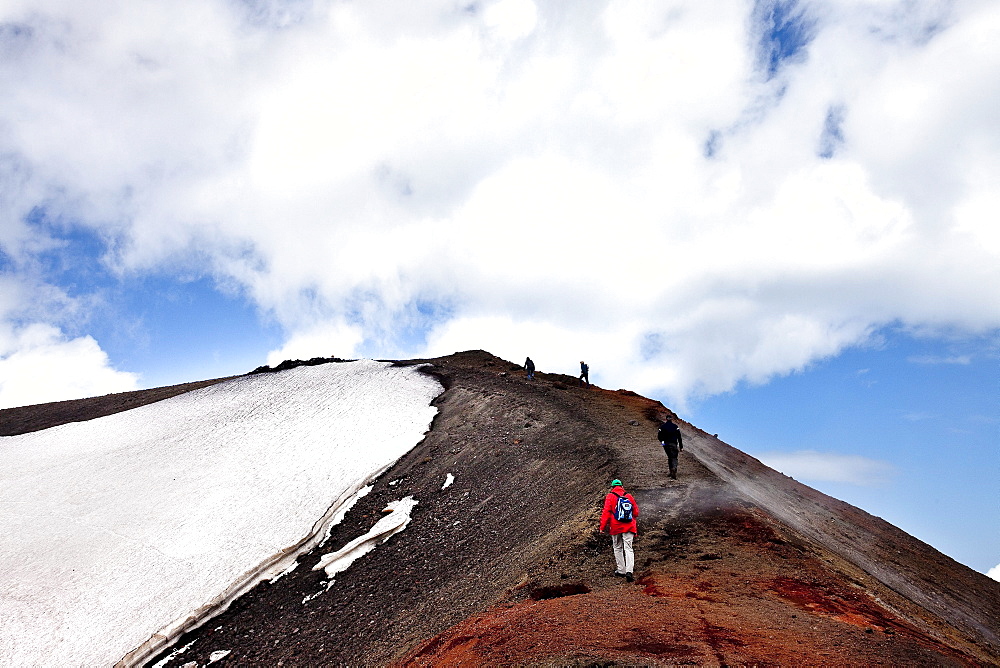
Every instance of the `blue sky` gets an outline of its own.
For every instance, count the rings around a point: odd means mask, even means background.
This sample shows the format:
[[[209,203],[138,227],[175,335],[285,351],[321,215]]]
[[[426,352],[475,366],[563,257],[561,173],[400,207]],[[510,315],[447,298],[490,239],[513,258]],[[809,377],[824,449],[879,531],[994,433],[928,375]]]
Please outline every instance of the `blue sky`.
[[[0,406],[11,406],[229,375],[294,356],[418,357],[480,347],[517,362],[530,354],[542,370],[573,371],[586,358],[597,384],[654,395],[702,427],[797,478],[882,516],[984,573],[1000,563],[997,368],[1000,351],[1000,61],[1000,6],[990,0],[698,1],[565,4],[517,0],[419,3],[250,0],[89,2],[15,0],[0,7],[0,348]]]
[[[942,550],[957,560],[984,571],[992,567],[992,555],[1000,551],[1000,532],[982,530],[996,520],[998,507],[997,476],[1000,471],[997,361],[1000,345],[998,337],[949,340],[919,338],[890,327],[872,345],[850,349],[833,358],[818,362],[804,372],[780,378],[761,386],[742,388],[698,402],[686,417],[699,426],[803,482],[879,516]]]

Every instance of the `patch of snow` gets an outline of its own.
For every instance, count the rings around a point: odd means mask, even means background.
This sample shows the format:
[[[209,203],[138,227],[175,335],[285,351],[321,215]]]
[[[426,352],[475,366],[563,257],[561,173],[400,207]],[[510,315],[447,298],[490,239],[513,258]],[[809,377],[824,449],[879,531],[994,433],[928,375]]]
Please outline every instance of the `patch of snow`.
[[[0,600],[0,666],[138,664],[170,644],[182,632],[200,624],[266,575],[283,572],[303,550],[319,542],[347,501],[421,440],[437,410],[429,402],[442,390],[439,384],[414,368],[369,361],[295,368],[277,373],[242,377],[118,414],[23,435],[0,438]]]
[[[381,519],[365,534],[355,539],[336,552],[323,555],[313,570],[325,569],[328,576],[332,578],[338,573],[344,571],[355,561],[375,548],[378,543],[384,543],[392,536],[401,531],[410,523],[412,510],[418,503],[411,495],[390,503],[387,508],[391,513]]]
[[[152,666],[154,668],[161,668],[177,656],[185,652],[196,642],[193,639],[192,641],[180,648],[174,650],[169,654]]]
[[[271,569],[264,574],[271,584],[273,584],[296,569],[298,565],[297,559],[275,574],[271,574],[278,568]]]
[[[349,498],[334,515],[329,526],[327,528],[324,535],[324,541],[329,538],[330,533],[334,527],[340,524],[344,519],[348,511],[362,498],[368,495],[373,489],[373,485],[366,485]]]
[[[392,481],[391,481],[387,484],[390,486],[394,486],[401,482],[401,479],[397,479]]]
[[[213,651],[210,655],[208,664],[214,663],[224,658],[230,654],[232,650],[220,650],[218,651]]]
[[[330,589],[335,583],[335,579],[331,579],[326,581],[324,587],[320,590],[303,598],[302,605],[318,597]]]
[[[455,478],[453,474],[447,473],[445,481],[441,489],[443,490],[448,488],[454,482]]]

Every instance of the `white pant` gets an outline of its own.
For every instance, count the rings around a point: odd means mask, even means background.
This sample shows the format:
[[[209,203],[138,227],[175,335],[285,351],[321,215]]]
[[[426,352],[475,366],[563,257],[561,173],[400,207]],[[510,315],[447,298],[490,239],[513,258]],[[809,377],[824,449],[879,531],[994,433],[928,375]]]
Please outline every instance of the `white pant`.
[[[619,574],[632,573],[634,568],[634,562],[633,541],[635,534],[631,532],[624,532],[624,533],[612,535],[612,540],[617,570]]]

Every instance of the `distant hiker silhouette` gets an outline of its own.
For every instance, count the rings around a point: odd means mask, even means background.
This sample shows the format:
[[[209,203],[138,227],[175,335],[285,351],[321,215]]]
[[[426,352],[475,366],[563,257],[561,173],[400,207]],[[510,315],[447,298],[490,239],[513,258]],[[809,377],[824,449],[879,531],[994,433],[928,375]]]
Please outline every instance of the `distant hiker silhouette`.
[[[527,357],[525,362],[524,367],[527,373],[527,379],[531,380],[534,378],[535,366],[534,362],[532,361],[530,357]]]
[[[616,479],[612,481],[612,490],[605,496],[600,523],[599,531],[603,532],[606,527],[611,535],[616,565],[615,576],[624,577],[631,583],[634,579],[633,572],[634,564],[633,540],[637,532],[637,520],[639,509],[632,495],[626,492],[620,480]]]
[[[589,366],[583,361],[580,362],[581,368],[580,381],[580,385],[585,385],[589,387]]]
[[[668,418],[658,427],[657,437],[668,457],[669,478],[676,480],[678,460],[679,452],[683,450],[683,444],[681,432],[678,426]]]

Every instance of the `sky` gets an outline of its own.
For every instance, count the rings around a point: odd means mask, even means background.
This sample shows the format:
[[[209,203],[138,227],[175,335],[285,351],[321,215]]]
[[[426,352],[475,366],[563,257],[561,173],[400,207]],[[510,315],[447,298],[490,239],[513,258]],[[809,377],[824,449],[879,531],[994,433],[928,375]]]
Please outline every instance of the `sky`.
[[[697,425],[787,473],[888,520],[982,573],[1000,565],[1000,387],[1000,189],[1000,6],[993,0],[800,0],[547,3],[524,0],[402,3],[311,0],[128,0],[0,0],[0,406],[22,405],[242,373],[265,363],[315,356],[413,358],[482,348],[518,363],[530,354],[541,371],[575,372],[584,358],[597,385],[655,396]]]

